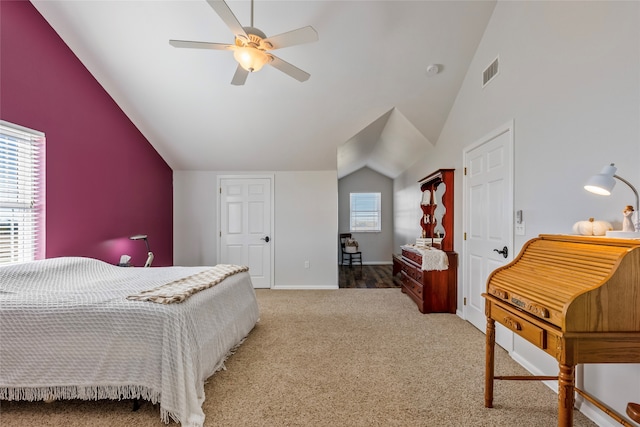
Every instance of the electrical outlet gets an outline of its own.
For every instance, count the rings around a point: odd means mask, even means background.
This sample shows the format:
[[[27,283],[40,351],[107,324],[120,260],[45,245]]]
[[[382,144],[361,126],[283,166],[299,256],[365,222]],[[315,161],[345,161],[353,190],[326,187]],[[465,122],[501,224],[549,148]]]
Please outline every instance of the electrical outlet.
[[[518,235],[525,235],[525,222],[523,221],[520,223],[515,225],[515,234]]]
[[[304,264],[304,268],[306,269],[310,268],[310,264],[309,261],[305,261]]]

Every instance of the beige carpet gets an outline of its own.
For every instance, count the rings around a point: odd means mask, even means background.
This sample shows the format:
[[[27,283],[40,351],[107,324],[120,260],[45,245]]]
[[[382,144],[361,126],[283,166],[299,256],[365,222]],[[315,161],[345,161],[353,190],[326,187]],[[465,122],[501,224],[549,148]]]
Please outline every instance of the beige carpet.
[[[397,289],[340,289],[329,291],[291,291],[257,290],[262,319],[245,342],[227,362],[227,370],[215,374],[206,385],[205,426],[492,426],[544,427],[557,425],[557,395],[540,382],[497,381],[493,409],[483,407],[484,335],[468,323],[451,314],[421,315],[415,305]],[[59,402],[48,404],[41,402],[2,402],[0,408],[0,426],[162,426],[157,408],[144,401],[139,411],[131,412],[131,402]],[[496,375],[527,374],[499,348],[496,354]],[[575,426],[594,426],[583,415],[575,411]]]

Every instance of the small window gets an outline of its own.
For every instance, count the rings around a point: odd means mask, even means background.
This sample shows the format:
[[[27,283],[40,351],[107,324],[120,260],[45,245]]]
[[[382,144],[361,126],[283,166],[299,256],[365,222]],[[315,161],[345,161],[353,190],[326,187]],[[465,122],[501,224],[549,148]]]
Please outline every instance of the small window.
[[[350,231],[355,232],[381,232],[381,193],[350,193]]]
[[[40,163],[44,146],[44,134],[31,130],[0,120],[0,264],[31,261],[42,257],[44,189],[43,175]]]

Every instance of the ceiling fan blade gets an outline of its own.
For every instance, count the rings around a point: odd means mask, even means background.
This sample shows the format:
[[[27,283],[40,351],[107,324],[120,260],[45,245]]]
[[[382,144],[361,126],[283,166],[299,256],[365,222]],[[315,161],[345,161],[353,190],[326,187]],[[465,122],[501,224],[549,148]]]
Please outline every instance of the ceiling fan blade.
[[[295,45],[318,41],[318,35],[315,29],[309,25],[298,29],[283,33],[268,38],[262,41],[268,43],[273,47],[270,49],[278,49]]]
[[[244,29],[227,4],[222,0],[207,0],[207,2],[214,10],[220,17],[223,21],[230,29],[234,35],[248,41],[249,38]]]
[[[277,69],[299,81],[303,82],[309,79],[310,75],[304,71],[285,61],[275,56],[271,55],[273,59],[269,64]]]
[[[232,85],[244,85],[248,76],[249,72],[243,68],[239,65],[238,66],[231,82]]]
[[[233,45],[216,43],[193,41],[173,40],[169,40],[169,43],[173,46],[179,48],[196,48],[200,49],[221,50],[232,50],[236,47]]]

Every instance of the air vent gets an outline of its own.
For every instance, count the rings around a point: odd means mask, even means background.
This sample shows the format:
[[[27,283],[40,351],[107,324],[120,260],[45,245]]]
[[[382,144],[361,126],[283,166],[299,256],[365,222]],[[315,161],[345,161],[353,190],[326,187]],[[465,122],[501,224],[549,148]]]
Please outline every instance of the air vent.
[[[491,81],[495,78],[499,71],[499,58],[496,58],[483,72],[483,83],[482,87],[484,87]]]

